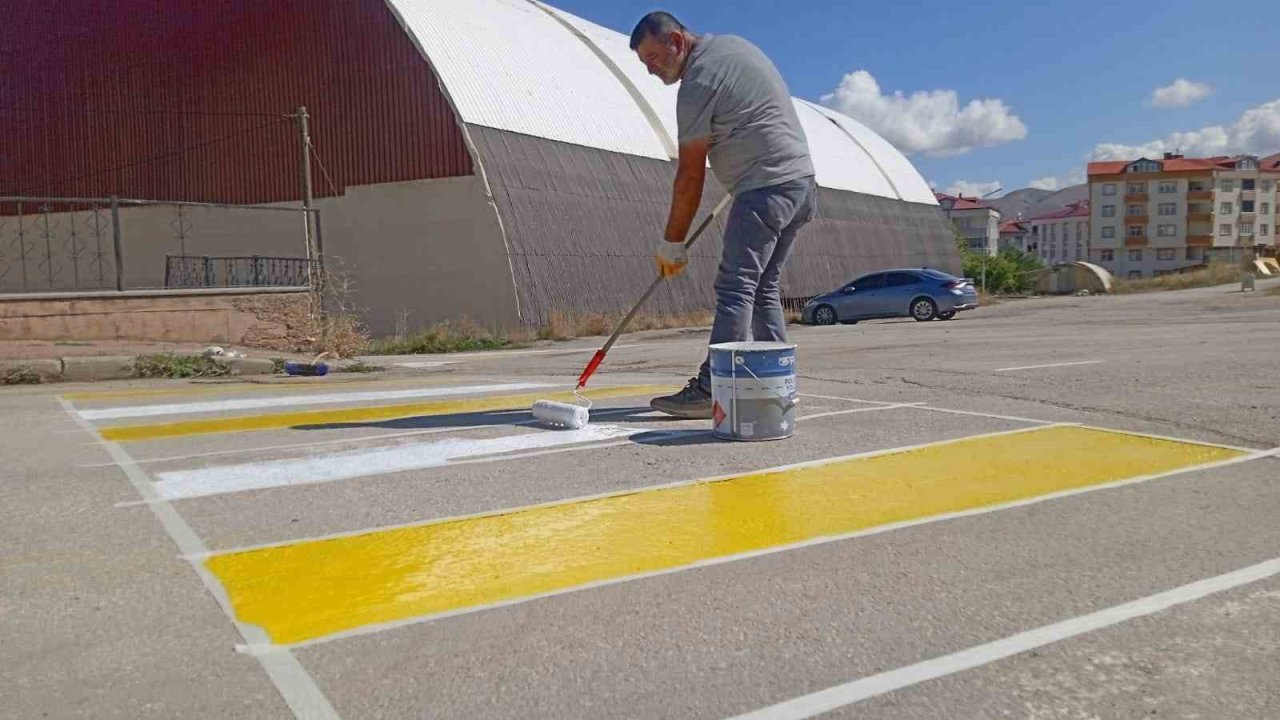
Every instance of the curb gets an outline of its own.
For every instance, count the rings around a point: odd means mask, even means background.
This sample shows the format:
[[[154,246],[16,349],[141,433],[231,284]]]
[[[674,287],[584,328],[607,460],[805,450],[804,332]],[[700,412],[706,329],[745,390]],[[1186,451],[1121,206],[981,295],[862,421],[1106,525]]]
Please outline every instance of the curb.
[[[0,360],[0,374],[15,370],[30,369],[39,375],[41,383],[64,381],[71,382],[86,382],[110,380],[135,379],[135,356],[70,356],[61,358],[20,360]],[[275,366],[272,360],[264,358],[245,358],[227,358],[219,361],[228,368],[230,376],[269,375],[274,374]]]

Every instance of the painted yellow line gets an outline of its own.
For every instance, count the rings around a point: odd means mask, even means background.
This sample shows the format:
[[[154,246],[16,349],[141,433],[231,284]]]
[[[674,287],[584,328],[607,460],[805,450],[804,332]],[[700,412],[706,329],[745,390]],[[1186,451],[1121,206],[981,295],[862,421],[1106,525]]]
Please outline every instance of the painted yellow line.
[[[574,397],[570,392],[547,392],[404,404],[256,415],[163,423],[112,426],[98,430],[104,440],[116,442],[129,442],[209,434],[258,431],[304,426],[372,422],[401,418],[498,411],[528,410],[536,399],[550,399],[573,403]],[[603,399],[649,395],[673,391],[670,386],[624,386],[583,391],[583,396],[592,399]]]
[[[62,398],[73,403],[83,403],[109,400],[214,394],[264,393],[275,392],[287,393],[301,391],[321,392],[327,390],[340,391],[348,388],[377,387],[428,386],[458,382],[456,377],[420,377],[409,379],[368,379],[335,381],[313,380],[301,380],[295,384],[285,380],[277,382],[261,382],[249,380],[231,381],[161,389],[98,391],[87,391],[62,394]]]
[[[451,520],[214,555],[204,562],[224,585],[239,620],[262,627],[276,644],[293,644],[359,628],[483,606],[611,580],[663,571],[717,558],[758,551],[914,519],[972,509],[1235,458],[1243,453],[1228,449],[1077,427],[1057,426],[992,437],[971,438],[897,452],[760,472],[718,480],[525,509],[503,514]]]

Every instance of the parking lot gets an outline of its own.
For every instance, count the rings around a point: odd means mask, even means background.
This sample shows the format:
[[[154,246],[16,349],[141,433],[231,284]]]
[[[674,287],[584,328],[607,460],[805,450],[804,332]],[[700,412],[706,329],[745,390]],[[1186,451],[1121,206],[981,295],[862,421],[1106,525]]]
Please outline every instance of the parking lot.
[[[260,381],[144,381],[3,389],[3,564],[0,714],[9,717],[472,717],[907,718],[1271,717],[1280,705],[1280,299],[1265,280],[1250,294],[1223,287],[1160,294],[1015,300],[926,324],[907,319],[794,329],[801,399],[795,438],[743,444],[714,439],[706,421],[677,421],[648,411],[648,398],[679,388],[705,352],[705,329],[627,335],[592,380],[593,422],[578,432],[543,428],[527,412],[534,398],[564,397],[600,339],[589,338],[526,351],[377,359],[386,374]]]

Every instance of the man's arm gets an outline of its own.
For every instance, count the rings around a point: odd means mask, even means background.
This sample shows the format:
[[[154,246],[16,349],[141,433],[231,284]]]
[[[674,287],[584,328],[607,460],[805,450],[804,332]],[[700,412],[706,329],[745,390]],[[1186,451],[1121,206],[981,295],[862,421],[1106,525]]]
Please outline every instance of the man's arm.
[[[664,237],[669,242],[684,242],[700,204],[705,181],[707,156],[710,143],[709,138],[703,138],[680,145],[677,174],[674,183],[672,201]]]

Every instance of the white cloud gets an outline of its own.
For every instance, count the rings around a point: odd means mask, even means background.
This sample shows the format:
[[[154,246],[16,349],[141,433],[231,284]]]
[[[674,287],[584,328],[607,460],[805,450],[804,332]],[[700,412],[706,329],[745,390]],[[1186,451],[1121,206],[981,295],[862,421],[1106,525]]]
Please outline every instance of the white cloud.
[[[900,90],[885,96],[874,77],[864,69],[846,74],[835,91],[821,98],[822,103],[850,116],[871,128],[906,154],[921,152],[932,157],[964,154],[975,148],[999,145],[1023,139],[1027,136],[1027,128],[1000,99],[972,100],[961,109],[956,90],[918,91],[906,97]]]
[[[1190,157],[1242,154],[1268,155],[1280,149],[1280,98],[1246,111],[1236,122],[1229,126],[1214,125],[1191,131],[1173,133],[1163,139],[1154,140],[1141,145],[1128,145],[1113,143],[1098,144],[1090,155],[1090,160],[1129,160],[1141,157],[1160,157],[1163,152],[1179,152]]]
[[[1206,84],[1190,81],[1183,78],[1178,78],[1170,85],[1158,88],[1153,91],[1150,103],[1153,107],[1164,108],[1186,107],[1207,97],[1212,93],[1211,88]]]
[[[1047,176],[1031,181],[1029,187],[1043,190],[1056,191],[1086,182],[1087,176],[1084,168],[1075,168],[1069,172],[1066,176]]]
[[[951,195],[962,195],[973,198],[977,198],[1002,188],[1002,186],[998,181],[984,182],[978,182],[963,180],[956,180],[943,191]]]

